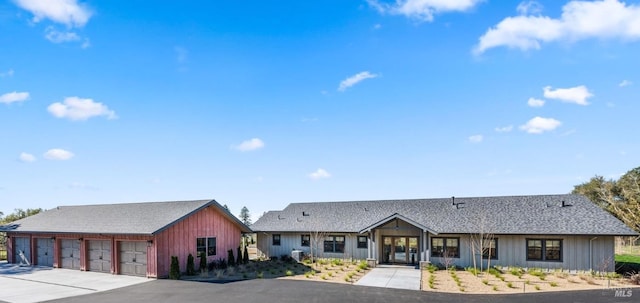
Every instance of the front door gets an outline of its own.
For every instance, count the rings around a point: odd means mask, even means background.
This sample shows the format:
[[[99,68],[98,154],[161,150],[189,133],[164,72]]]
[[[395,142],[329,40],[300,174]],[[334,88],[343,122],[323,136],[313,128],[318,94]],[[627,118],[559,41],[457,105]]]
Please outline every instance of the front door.
[[[416,264],[419,260],[419,244],[418,237],[383,236],[383,250],[382,248],[383,256],[383,263],[406,264]]]

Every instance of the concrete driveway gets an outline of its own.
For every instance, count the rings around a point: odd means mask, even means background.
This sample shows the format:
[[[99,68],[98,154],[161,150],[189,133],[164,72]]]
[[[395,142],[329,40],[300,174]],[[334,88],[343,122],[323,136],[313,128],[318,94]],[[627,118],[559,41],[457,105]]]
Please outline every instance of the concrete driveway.
[[[38,302],[96,293],[99,292],[147,282],[153,280],[148,278],[106,274],[107,273],[85,272],[76,270],[60,269],[54,269],[50,267],[22,267],[4,262],[0,263],[0,301],[16,303]]]
[[[378,267],[374,268],[363,277],[358,280],[354,285],[377,287],[394,288],[399,289],[420,290],[420,281],[421,277],[420,270],[413,267],[405,266],[379,265]]]

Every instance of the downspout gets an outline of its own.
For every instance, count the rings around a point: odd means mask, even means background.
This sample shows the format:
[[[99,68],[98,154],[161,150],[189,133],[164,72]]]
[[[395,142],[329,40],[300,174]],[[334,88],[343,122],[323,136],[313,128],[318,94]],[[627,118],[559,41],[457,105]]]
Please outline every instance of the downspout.
[[[589,255],[590,267],[590,271],[593,271],[593,262],[592,245],[592,241],[596,240],[599,237],[595,237],[589,240]]]

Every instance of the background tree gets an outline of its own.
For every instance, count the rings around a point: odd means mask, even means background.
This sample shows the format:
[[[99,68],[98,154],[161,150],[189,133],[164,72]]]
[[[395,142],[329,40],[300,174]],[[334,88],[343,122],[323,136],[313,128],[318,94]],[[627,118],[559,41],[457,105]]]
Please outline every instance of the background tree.
[[[0,225],[4,225],[35,214],[42,212],[41,207],[36,209],[25,209],[27,210],[19,209],[15,209],[13,213],[10,214],[3,218],[4,213],[0,212]],[[6,233],[0,231],[0,251],[4,251],[6,248]],[[1,257],[2,255],[2,259],[6,258],[6,253],[4,252],[0,254]]]
[[[629,171],[623,175],[617,180],[606,180],[601,176],[596,176],[592,178],[587,182],[575,186],[572,193],[585,195],[595,203],[615,216],[637,232],[640,232],[640,166]]]
[[[244,224],[248,226],[252,224],[252,223],[249,210],[248,209],[245,205],[241,210],[240,215],[240,219]]]

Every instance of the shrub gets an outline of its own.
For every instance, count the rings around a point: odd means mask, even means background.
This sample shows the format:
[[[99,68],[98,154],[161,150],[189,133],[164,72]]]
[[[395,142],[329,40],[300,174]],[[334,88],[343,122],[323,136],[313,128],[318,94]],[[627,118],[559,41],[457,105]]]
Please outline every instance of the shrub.
[[[629,276],[629,281],[634,284],[636,285],[640,285],[640,273],[636,273]]]
[[[327,280],[328,279],[326,275],[322,275],[321,277],[323,280]]]
[[[479,270],[476,268],[471,267],[467,267],[465,270],[469,272],[475,276],[477,276],[479,274]]]
[[[237,251],[237,258],[235,264],[238,265],[243,264],[242,253],[241,248],[242,247],[238,246]]]
[[[493,291],[498,291],[498,289],[497,285],[495,285],[492,287]]]
[[[192,254],[190,253],[187,258],[187,264],[186,273],[188,276],[192,276],[195,275],[195,269],[194,258]]]
[[[244,247],[243,260],[243,264],[247,264],[249,261],[249,256],[247,246]]]
[[[218,269],[214,271],[215,275],[216,278],[218,279],[222,279],[224,276],[224,270],[220,269]]]
[[[564,279],[568,278],[568,273],[562,272],[558,272],[554,273],[555,276],[559,278]]]
[[[512,282],[507,282],[507,287],[510,288],[515,288]]]
[[[483,284],[488,285],[489,284],[489,280],[487,279],[483,279],[482,282]]]
[[[228,256],[227,258],[229,267],[230,266],[234,266],[235,264],[235,259],[234,254],[232,249],[229,249],[228,252]]]
[[[433,265],[434,264],[430,264],[426,267],[429,272],[433,274],[436,270],[438,270],[437,266]]]
[[[205,253],[203,252],[200,253],[200,258],[199,269],[202,271],[206,269],[207,267],[207,258]]]
[[[180,278],[180,271],[178,257],[176,256],[171,256],[171,263],[170,267],[169,278],[172,279],[176,280]]]
[[[552,287],[557,287],[558,285],[558,283],[556,282],[551,282],[548,284]]]
[[[294,274],[291,270],[287,270],[285,273],[286,276],[293,276]]]
[[[518,277],[520,279],[524,272],[522,268],[516,267],[512,268],[511,267],[510,272],[511,274]]]
[[[541,289],[539,285],[535,285],[534,287],[536,290],[540,290]]]

